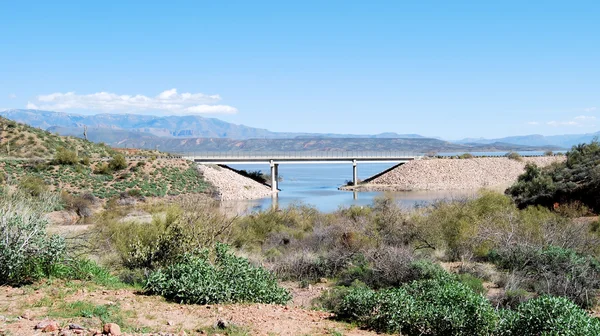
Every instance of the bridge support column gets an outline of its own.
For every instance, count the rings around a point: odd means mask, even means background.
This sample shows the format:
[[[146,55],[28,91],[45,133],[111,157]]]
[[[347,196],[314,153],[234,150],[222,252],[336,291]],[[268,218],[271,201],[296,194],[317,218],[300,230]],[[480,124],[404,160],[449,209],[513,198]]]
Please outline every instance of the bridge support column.
[[[274,160],[270,160],[271,176],[271,184],[272,190],[273,192],[277,192],[277,180],[278,168],[278,164],[276,164],[272,161]]]
[[[279,179],[278,176],[279,164],[274,164],[274,169],[275,175],[274,179],[275,183],[275,188],[277,192],[278,187],[278,183]]]
[[[353,185],[356,186],[357,186],[358,182],[357,169],[357,161],[355,160],[353,160]]]

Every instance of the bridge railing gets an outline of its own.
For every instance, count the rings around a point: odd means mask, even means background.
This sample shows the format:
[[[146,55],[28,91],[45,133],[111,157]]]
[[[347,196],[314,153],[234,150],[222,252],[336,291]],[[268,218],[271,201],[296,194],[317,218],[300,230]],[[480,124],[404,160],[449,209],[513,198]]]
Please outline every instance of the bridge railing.
[[[424,155],[420,153],[389,151],[287,151],[283,152],[279,151],[267,152],[240,152],[234,151],[232,152],[181,152],[173,153],[185,157],[198,157],[208,159],[244,158],[267,158],[271,159],[300,158],[316,158],[314,159],[339,158],[357,159],[364,158],[386,158],[415,157]]]

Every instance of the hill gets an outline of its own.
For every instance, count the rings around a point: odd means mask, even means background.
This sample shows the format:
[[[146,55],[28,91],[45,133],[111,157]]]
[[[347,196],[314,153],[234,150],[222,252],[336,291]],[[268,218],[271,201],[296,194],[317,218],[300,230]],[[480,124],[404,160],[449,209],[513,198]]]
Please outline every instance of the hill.
[[[37,128],[22,124],[0,117],[0,156],[19,158],[49,158],[54,156],[58,148],[64,148],[79,153],[80,156],[95,157],[104,157],[114,154],[114,151],[108,146],[91,142],[75,137],[68,137],[58,136],[47,131]]]
[[[46,131],[5,119],[0,117],[0,183],[21,187],[33,194],[49,191],[59,191],[69,194],[91,194],[100,198],[108,198],[122,194],[137,196],[161,196],[208,192],[209,186],[200,175],[194,164],[185,160],[163,158],[164,154],[157,151],[131,150],[136,159],[128,160],[116,150],[104,144],[97,144],[80,138],[59,136]]]

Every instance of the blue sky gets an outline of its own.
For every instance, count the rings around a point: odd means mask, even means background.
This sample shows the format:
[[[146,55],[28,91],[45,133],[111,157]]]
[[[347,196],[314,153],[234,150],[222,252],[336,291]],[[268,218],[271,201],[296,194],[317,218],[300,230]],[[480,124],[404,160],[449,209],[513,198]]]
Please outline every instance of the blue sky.
[[[4,1],[0,6],[0,109],[33,107],[77,113],[105,113],[197,114],[270,130],[367,134],[384,132],[415,133],[452,139],[468,137],[495,137],[524,134],[555,134],[597,132],[600,126],[600,45],[600,3],[573,1],[296,1],[165,1],[23,1]]]

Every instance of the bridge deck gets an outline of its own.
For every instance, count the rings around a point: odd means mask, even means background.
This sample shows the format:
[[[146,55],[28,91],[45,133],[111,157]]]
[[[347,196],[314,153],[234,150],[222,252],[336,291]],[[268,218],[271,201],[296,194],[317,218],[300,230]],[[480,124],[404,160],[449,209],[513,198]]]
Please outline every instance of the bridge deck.
[[[324,152],[214,152],[192,153],[180,153],[184,158],[198,162],[215,163],[223,164],[232,163],[268,163],[272,162],[277,163],[331,163],[372,162],[404,162],[422,158],[421,157],[410,153],[391,152],[341,152],[328,151]]]

